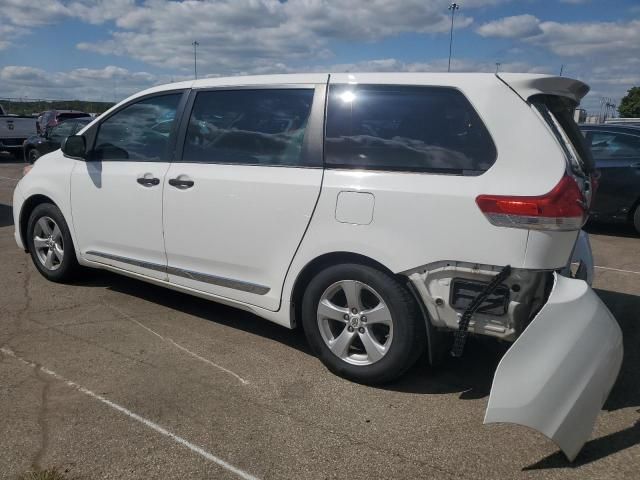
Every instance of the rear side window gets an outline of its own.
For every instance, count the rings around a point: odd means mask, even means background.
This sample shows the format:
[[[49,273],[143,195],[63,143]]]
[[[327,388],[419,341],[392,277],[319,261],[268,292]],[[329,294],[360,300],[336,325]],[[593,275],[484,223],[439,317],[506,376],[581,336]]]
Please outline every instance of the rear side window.
[[[182,158],[184,162],[238,164],[252,165],[308,166],[303,154],[304,138],[313,100],[314,89],[262,89],[260,90],[223,90],[199,92],[194,103],[185,140]]]
[[[62,122],[68,119],[90,117],[90,115],[85,113],[75,112],[77,113],[62,113],[57,116],[57,118],[58,122]]]
[[[496,148],[486,128],[469,102],[461,92],[452,88],[434,87],[361,85],[331,85],[327,112],[325,149],[325,163],[328,168],[345,168],[478,175],[490,168],[496,160]]]

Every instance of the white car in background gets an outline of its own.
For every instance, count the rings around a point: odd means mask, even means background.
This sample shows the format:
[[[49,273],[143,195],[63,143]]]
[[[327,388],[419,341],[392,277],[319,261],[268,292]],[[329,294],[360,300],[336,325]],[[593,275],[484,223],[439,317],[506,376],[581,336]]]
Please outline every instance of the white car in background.
[[[30,252],[39,271],[51,281],[65,281],[82,266],[106,269],[241,308],[289,328],[301,325],[316,354],[331,371],[360,383],[389,382],[407,370],[426,349],[432,362],[443,352],[461,356],[467,333],[514,342],[498,366],[484,422],[511,422],[535,428],[556,442],[572,460],[589,436],[598,413],[614,383],[622,361],[622,336],[616,320],[586,282],[568,275],[572,253],[581,252],[590,260],[588,241],[575,247],[591,201],[593,163],[571,115],[589,87],[573,79],[523,74],[486,74],[368,73],[286,75],[207,79],[155,87],[122,101],[64,144],[61,150],[43,156],[15,188],[14,207],[17,244]]]

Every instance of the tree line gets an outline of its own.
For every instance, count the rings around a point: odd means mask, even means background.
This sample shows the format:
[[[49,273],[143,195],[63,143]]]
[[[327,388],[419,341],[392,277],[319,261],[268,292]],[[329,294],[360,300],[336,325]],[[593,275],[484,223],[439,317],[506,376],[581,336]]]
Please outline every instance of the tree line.
[[[0,99],[0,103],[7,114],[24,115],[35,115],[47,110],[77,110],[89,113],[95,113],[100,114],[112,107],[115,103],[109,102],[86,101],[76,100],[71,100],[67,101],[63,100],[30,100],[26,101],[8,100]]]

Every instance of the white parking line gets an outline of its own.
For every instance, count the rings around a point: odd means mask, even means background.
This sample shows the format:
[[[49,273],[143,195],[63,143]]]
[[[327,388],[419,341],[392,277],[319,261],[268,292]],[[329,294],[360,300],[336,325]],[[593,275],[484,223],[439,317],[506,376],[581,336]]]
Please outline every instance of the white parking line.
[[[6,180],[19,181],[20,179],[8,177],[0,176],[0,179]]]
[[[620,272],[625,273],[629,273],[633,274],[640,275],[640,272],[631,270],[620,269],[608,267],[600,266],[595,266],[595,268],[605,270]]]
[[[109,307],[121,315],[159,338],[163,341],[172,345],[197,359],[214,367],[234,377],[244,385],[250,384],[249,382],[234,372],[203,357],[181,345],[176,342],[171,338],[165,337],[148,327],[134,318],[112,305],[106,304]]]
[[[257,478],[246,472],[232,465],[198,446],[193,444],[187,440],[169,431],[156,423],[141,416],[74,382],[69,380],[53,371],[38,365],[17,355],[13,351],[3,346],[0,351],[6,355],[11,357],[33,368],[37,368],[44,373],[64,383],[69,387],[99,401],[115,410],[120,412],[161,434],[188,448],[190,450],[215,463],[245,480],[258,480]]]

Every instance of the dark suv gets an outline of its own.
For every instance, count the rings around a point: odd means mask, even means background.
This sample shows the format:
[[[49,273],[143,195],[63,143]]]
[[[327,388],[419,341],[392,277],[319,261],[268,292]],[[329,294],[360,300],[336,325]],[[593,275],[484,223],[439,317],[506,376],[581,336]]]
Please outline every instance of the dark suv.
[[[597,168],[601,173],[599,184],[591,210],[591,217],[596,220],[627,222],[632,222],[640,234],[640,126],[635,126],[604,124],[602,125],[581,125],[580,127],[591,149]]]
[[[33,163],[41,156],[59,148],[63,140],[67,137],[73,135],[79,131],[92,121],[92,117],[81,117],[66,120],[53,127],[51,127],[42,134],[34,135],[26,139],[23,144],[24,153],[24,157],[29,163]]]
[[[37,124],[39,133],[46,133],[47,129],[51,128],[66,120],[77,118],[92,118],[90,114],[84,112],[73,110],[49,110],[44,112],[38,117]]]

